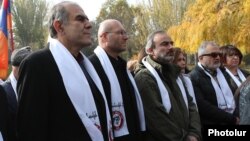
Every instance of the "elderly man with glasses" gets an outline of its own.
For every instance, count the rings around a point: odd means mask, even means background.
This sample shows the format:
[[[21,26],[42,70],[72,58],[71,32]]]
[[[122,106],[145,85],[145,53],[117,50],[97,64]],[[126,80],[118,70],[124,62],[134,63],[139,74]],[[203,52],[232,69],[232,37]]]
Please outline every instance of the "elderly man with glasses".
[[[190,74],[194,89],[196,95],[197,105],[199,109],[200,116],[203,127],[206,127],[206,125],[229,125],[229,124],[233,125],[239,123],[239,118],[234,115],[235,107],[235,103],[233,93],[230,88],[228,81],[223,74],[219,68],[221,65],[221,56],[222,56],[220,52],[219,47],[215,42],[211,41],[204,41],[201,45],[198,51],[198,57],[199,61],[197,65],[194,69]]]

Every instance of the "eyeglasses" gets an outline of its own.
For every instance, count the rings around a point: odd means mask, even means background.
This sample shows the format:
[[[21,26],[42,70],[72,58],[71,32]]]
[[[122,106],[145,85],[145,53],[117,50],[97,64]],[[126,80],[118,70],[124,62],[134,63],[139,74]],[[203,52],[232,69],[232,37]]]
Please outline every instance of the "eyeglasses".
[[[164,41],[159,45],[163,46],[167,46],[172,45],[173,47],[174,42],[172,41]]]
[[[222,57],[222,54],[221,53],[213,52],[214,53],[204,54],[200,56],[209,56],[214,58],[218,57],[216,56]]]
[[[125,31],[121,30],[123,31],[110,32],[105,32],[108,33],[113,33],[118,34],[124,36],[129,36],[129,34]]]

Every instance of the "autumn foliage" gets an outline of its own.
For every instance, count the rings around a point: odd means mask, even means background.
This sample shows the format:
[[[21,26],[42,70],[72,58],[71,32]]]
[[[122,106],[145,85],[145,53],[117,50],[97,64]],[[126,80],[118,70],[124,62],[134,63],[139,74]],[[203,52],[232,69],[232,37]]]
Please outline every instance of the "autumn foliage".
[[[205,40],[212,40],[216,41],[219,45],[232,44],[236,45],[242,52],[243,54],[250,53],[250,0],[197,0],[187,11],[181,24],[177,26],[173,26],[169,28],[168,32],[171,36],[175,42],[175,45],[183,48],[189,53],[195,53],[201,42]]]

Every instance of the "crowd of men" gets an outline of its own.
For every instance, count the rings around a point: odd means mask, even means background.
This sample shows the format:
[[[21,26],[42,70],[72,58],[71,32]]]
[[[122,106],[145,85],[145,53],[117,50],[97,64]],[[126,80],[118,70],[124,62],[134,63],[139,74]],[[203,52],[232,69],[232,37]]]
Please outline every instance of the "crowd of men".
[[[87,16],[79,5],[73,2],[65,1],[57,4],[52,8],[49,18],[49,31],[52,38],[44,49],[34,52],[28,47],[24,47],[13,52],[11,58],[12,72],[7,80],[0,85],[0,141],[48,141],[52,140],[69,141],[159,141],[202,141],[202,129],[207,125],[236,125],[241,123],[240,116],[244,111],[239,110],[241,103],[234,98],[237,90],[250,74],[238,67],[243,57],[239,50],[233,46],[219,47],[214,41],[204,41],[199,48],[198,53],[199,62],[191,72],[187,72],[186,59],[185,53],[179,48],[174,47],[174,43],[169,35],[164,30],[157,30],[149,35],[139,60],[132,72],[127,69],[127,62],[119,56],[127,49],[126,44],[129,38],[125,28],[120,21],[113,19],[107,19],[100,23],[98,31],[98,45],[91,56],[87,57],[81,52],[82,49],[90,46],[92,42],[91,37],[91,25]]]

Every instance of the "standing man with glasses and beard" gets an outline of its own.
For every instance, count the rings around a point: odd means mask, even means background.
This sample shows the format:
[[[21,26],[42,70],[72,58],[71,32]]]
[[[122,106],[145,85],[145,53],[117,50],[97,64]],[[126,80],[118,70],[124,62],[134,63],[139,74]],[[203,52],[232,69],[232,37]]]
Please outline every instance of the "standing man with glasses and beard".
[[[220,125],[231,124],[231,125],[239,123],[239,118],[234,115],[235,107],[235,103],[233,95],[227,80],[219,68],[221,65],[220,59],[221,55],[219,47],[215,42],[211,41],[204,41],[199,48],[198,53],[199,61],[197,65],[190,74],[196,96],[197,105],[199,110],[202,125]]]
[[[102,81],[109,106],[111,112],[112,111],[113,128],[114,136],[114,141],[143,141],[143,133],[145,130],[145,125],[144,112],[142,102],[133,77],[130,72],[126,67],[126,61],[122,59],[119,55],[126,50],[126,46],[128,38],[128,34],[126,33],[125,29],[121,23],[117,20],[113,19],[107,19],[101,23],[98,32],[98,39],[99,45],[94,51],[94,55],[90,56],[90,60],[93,64],[98,74]]]
[[[184,98],[180,89],[177,83],[177,79],[181,71],[178,66],[174,66],[172,62],[174,58],[173,43],[172,39],[164,31],[160,30],[156,31],[149,35],[145,49],[147,55],[142,60],[137,70],[135,70],[135,79],[138,86],[139,91],[141,95],[144,107],[145,113],[147,132],[145,140],[150,141],[196,141],[201,140],[200,123],[199,115],[196,106],[193,102],[192,98],[189,94]]]

